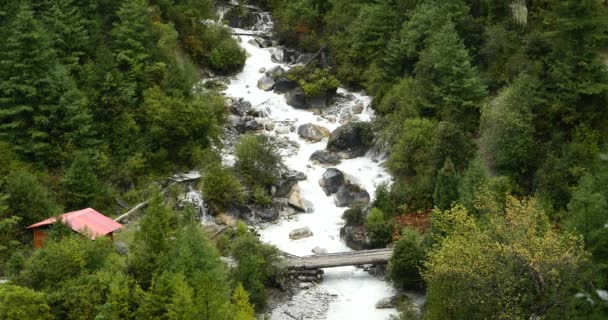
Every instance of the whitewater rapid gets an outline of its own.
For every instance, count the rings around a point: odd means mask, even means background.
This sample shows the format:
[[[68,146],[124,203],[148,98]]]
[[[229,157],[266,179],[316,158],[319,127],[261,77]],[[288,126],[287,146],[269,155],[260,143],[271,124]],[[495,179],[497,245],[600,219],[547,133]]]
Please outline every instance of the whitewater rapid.
[[[327,142],[327,138],[317,143],[312,143],[302,139],[295,132],[279,135],[274,132],[265,132],[270,135],[285,136],[301,145],[296,153],[284,154],[283,161],[290,169],[304,172],[307,176],[307,180],[299,182],[302,198],[314,204],[314,212],[297,214],[290,220],[283,219],[260,230],[261,239],[276,246],[283,251],[297,255],[310,255],[312,249],[318,246],[332,252],[351,251],[340,238],[339,232],[344,223],[341,217],[345,209],[336,207],[332,196],[326,196],[319,184],[319,180],[327,168],[309,162],[309,157],[314,151],[325,149]],[[376,309],[375,305],[378,300],[395,294],[394,289],[387,283],[356,267],[326,268],[324,279],[319,286],[331,294],[336,295],[336,299],[330,304],[327,319],[332,320],[356,319],[373,320],[384,320],[395,313],[395,309]],[[227,96],[243,98],[257,108],[269,110],[269,118],[277,123],[284,122],[294,123],[296,127],[308,123],[320,125],[332,131],[341,125],[337,122],[332,123],[310,111],[295,109],[285,103],[285,96],[257,89],[257,82],[263,75],[261,68],[268,70],[278,65],[288,70],[288,65],[271,62],[271,48],[260,48],[250,43],[252,36],[240,36],[242,46],[248,55],[243,71],[234,77],[225,92]],[[369,154],[363,157],[343,161],[335,167],[344,172],[350,180],[365,187],[373,198],[378,184],[391,180],[389,174],[379,165],[380,161]],[[313,233],[312,237],[296,240],[289,239],[289,232],[300,227],[309,227]],[[368,105],[372,98],[358,93],[351,93],[357,98],[343,107],[350,108],[356,104]],[[366,107],[363,113],[357,116],[363,121],[370,121],[373,115],[370,109]],[[250,30],[232,29],[238,33],[250,33]],[[345,89],[339,89],[339,93],[346,93]]]

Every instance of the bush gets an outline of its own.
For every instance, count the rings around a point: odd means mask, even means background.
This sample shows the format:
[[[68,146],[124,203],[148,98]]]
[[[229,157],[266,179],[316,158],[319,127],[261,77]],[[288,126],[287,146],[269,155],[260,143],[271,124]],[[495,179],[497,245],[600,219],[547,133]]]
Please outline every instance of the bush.
[[[316,68],[314,69],[300,66],[289,69],[288,76],[289,79],[297,82],[302,88],[306,96],[312,97],[317,96],[321,96],[328,92],[333,92],[339,87],[339,81],[334,76],[329,74],[328,70]]]
[[[283,166],[280,154],[276,145],[273,140],[269,137],[261,135],[250,135],[242,136],[236,148],[236,169],[250,187],[257,186],[267,186],[275,183],[280,176]]]
[[[342,217],[345,221],[347,226],[348,225],[352,225],[359,226],[364,224],[365,220],[365,214],[364,210],[360,207],[356,207],[354,208],[350,208],[344,211]]]
[[[265,205],[270,205],[272,202],[272,198],[268,193],[265,188],[259,186],[255,186],[253,190],[253,198],[254,202],[260,205],[267,206]]]
[[[202,181],[202,189],[205,199],[210,202],[219,205],[224,208],[231,203],[242,203],[243,199],[242,187],[239,181],[233,173],[227,168],[218,165],[204,174]]]
[[[382,248],[391,242],[392,238],[393,228],[392,222],[384,217],[384,213],[378,208],[372,208],[371,212],[367,218],[366,226],[369,233],[370,240],[372,248]]]
[[[211,51],[209,55],[209,61],[212,68],[217,71],[224,72],[233,72],[238,70],[243,67],[246,59],[246,53],[233,38],[226,38],[215,47]]]
[[[12,320],[29,319],[38,319],[42,320],[47,319],[53,319],[50,308],[46,302],[43,293],[39,293],[33,290],[13,285],[0,285],[0,319]]]
[[[418,231],[410,228],[403,229],[401,238],[397,242],[392,256],[389,263],[389,276],[396,286],[401,289],[408,290],[413,290],[420,289],[423,283],[419,269],[425,253],[422,244],[422,238]]]

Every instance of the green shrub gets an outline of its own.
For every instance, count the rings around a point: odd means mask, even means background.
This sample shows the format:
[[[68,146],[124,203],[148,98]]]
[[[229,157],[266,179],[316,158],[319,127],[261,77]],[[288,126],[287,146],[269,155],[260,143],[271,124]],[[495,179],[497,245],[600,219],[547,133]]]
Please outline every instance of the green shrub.
[[[209,61],[212,68],[217,71],[224,72],[233,72],[238,70],[243,67],[246,59],[246,53],[233,38],[226,38],[215,47],[211,51],[209,55]]]
[[[380,248],[384,247],[391,242],[392,238],[393,226],[393,222],[385,218],[384,213],[380,209],[376,208],[372,208],[371,212],[367,218],[366,226],[369,233],[370,240],[372,248]]]
[[[217,204],[224,208],[231,203],[241,203],[243,200],[243,192],[241,184],[234,174],[227,168],[217,166],[205,173],[202,180],[202,188],[205,199],[210,202]]]
[[[328,70],[316,68],[314,69],[307,67],[298,66],[289,70],[288,75],[289,79],[297,82],[302,88],[306,96],[312,97],[317,96],[321,96],[328,92],[332,92],[336,90],[340,83],[334,76],[329,74]]]
[[[272,198],[268,193],[265,188],[259,186],[255,186],[253,190],[253,198],[254,202],[260,205],[267,206],[265,205],[270,205],[272,202]]]
[[[425,253],[422,244],[422,238],[416,229],[404,228],[401,238],[397,242],[392,256],[389,263],[389,277],[399,289],[411,290],[420,289],[423,282],[420,273],[419,268]]]
[[[269,137],[261,135],[254,135],[250,134],[242,136],[236,148],[236,169],[250,187],[257,186],[267,186],[276,182],[280,175],[283,167],[282,160],[277,147],[273,140]]]
[[[344,211],[342,217],[345,221],[347,225],[357,225],[355,226],[363,225],[365,221],[365,213],[361,207],[357,207],[353,208],[350,208]]]

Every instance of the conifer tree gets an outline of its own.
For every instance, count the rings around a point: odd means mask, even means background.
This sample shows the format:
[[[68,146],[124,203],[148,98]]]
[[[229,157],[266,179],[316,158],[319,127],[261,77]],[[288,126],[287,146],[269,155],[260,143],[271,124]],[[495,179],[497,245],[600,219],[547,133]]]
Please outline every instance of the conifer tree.
[[[447,158],[441,170],[439,170],[433,195],[434,205],[443,210],[450,208],[453,202],[458,199],[458,186],[460,177],[453,164],[450,158]]]
[[[232,296],[232,300],[235,310],[234,320],[254,320],[255,318],[254,309],[251,305],[249,301],[249,295],[240,282],[234,291]]]

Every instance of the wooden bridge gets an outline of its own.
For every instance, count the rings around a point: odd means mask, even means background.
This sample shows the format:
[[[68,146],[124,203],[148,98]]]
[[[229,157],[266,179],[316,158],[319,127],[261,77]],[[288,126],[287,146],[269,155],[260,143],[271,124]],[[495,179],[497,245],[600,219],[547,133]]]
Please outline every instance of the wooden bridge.
[[[328,268],[346,266],[352,266],[368,264],[374,264],[387,263],[393,253],[393,248],[366,250],[345,252],[322,254],[298,257],[291,255],[287,257],[287,267],[291,269],[297,269],[301,270],[310,269]]]

